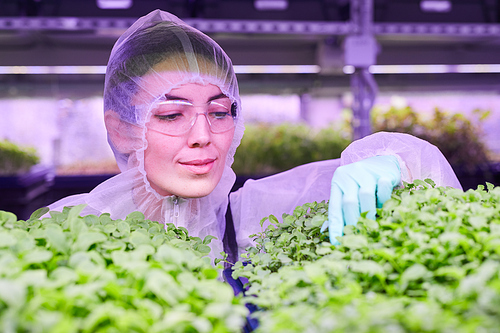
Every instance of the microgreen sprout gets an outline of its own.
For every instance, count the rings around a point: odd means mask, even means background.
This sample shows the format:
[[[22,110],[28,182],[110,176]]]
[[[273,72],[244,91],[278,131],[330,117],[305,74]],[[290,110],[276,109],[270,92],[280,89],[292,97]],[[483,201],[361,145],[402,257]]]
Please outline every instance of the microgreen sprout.
[[[338,246],[331,245],[327,233],[320,233],[320,226],[327,218],[327,202],[316,202],[297,207],[291,215],[284,214],[278,224],[275,217],[269,217],[272,226],[254,236],[256,245],[248,249],[247,264],[238,263],[234,266],[233,277],[247,277],[249,289],[245,300],[261,308],[254,314],[260,321],[259,332],[479,332],[499,332],[500,321],[500,188],[489,184],[465,192],[457,189],[438,187],[430,180],[418,180],[394,191],[391,199],[378,209],[376,220],[369,219],[363,213],[356,227],[347,226]]]

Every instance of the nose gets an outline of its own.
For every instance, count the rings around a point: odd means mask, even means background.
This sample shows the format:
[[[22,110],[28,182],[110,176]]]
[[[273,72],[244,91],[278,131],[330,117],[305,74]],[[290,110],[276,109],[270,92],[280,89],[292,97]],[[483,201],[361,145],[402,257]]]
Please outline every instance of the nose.
[[[205,113],[200,113],[195,116],[194,122],[188,134],[188,147],[203,147],[209,145],[211,142],[211,132],[207,117]],[[203,116],[202,119],[199,119],[199,116]]]

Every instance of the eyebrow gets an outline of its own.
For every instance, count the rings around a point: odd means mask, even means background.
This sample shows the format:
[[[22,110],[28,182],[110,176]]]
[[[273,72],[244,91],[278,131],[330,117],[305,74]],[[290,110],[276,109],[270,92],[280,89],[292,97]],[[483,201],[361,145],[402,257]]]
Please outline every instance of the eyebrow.
[[[221,93],[219,94],[214,96],[210,98],[209,99],[208,101],[210,102],[211,101],[223,98],[228,98],[225,94]]]
[[[190,101],[186,98],[180,97],[168,94],[165,94],[166,101],[167,100],[175,100]],[[225,94],[221,93],[220,93],[209,98],[207,102],[223,98],[228,98]]]

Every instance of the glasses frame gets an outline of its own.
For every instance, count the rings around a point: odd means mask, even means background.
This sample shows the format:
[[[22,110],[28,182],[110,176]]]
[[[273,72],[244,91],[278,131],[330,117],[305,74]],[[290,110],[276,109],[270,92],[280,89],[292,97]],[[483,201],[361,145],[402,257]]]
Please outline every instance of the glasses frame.
[[[175,137],[184,135],[188,133],[192,128],[196,122],[199,115],[204,115],[206,120],[209,125],[210,131],[214,134],[221,134],[231,130],[236,127],[237,121],[238,120],[237,113],[237,102],[232,102],[228,112],[231,117],[233,121],[233,125],[229,128],[222,131],[218,131],[214,132],[211,121],[210,120],[208,107],[212,103],[216,101],[211,101],[207,103],[203,104],[194,104],[186,100],[181,99],[167,100],[161,98],[153,103],[150,109],[151,114],[150,116],[150,120],[146,123],[146,127],[150,130],[166,135]],[[194,113],[189,122],[189,126],[186,130],[179,133],[166,133],[157,129],[153,128],[148,125],[153,117],[162,116],[154,114],[154,110],[158,107],[158,105],[166,102],[172,102],[172,104],[176,103],[196,108],[202,107],[207,108],[204,112],[198,112]]]

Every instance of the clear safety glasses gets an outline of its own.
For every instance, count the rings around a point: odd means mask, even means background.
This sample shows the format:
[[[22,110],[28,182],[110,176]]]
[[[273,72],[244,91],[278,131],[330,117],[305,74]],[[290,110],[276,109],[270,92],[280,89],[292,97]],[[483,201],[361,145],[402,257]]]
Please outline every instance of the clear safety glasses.
[[[184,100],[160,100],[153,106],[150,120],[147,125],[149,129],[171,136],[178,136],[188,133],[193,126],[200,115],[204,115],[210,127],[211,133],[222,133],[230,130],[235,127],[236,119],[236,104],[230,102],[230,98],[222,98],[200,105],[195,105],[188,101]],[[197,111],[203,110],[202,113]]]

